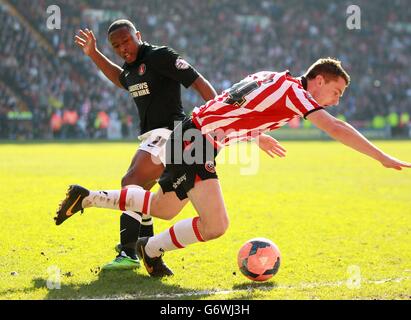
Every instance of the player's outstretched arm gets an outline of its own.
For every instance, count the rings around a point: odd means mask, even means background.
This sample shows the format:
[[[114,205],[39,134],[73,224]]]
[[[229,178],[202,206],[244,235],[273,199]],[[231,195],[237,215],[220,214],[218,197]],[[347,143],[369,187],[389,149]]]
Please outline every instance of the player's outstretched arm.
[[[79,34],[75,36],[75,43],[82,49],[85,54],[91,58],[96,65],[105,75],[105,76],[117,86],[124,89],[120,82],[119,78],[121,73],[123,69],[114,63],[101,53],[97,48],[96,39],[92,31],[87,29],[83,30],[79,30]]]
[[[198,93],[204,100],[206,102],[213,99],[217,94],[216,90],[212,86],[209,81],[208,81],[200,74],[199,76],[194,82],[191,86],[194,90],[198,92]]]
[[[385,153],[374,145],[359,132],[349,124],[334,117],[324,110],[320,110],[309,115],[307,117],[314,125],[336,140],[380,162],[384,167],[398,170],[402,170],[402,167],[411,168],[411,164],[397,159]]]

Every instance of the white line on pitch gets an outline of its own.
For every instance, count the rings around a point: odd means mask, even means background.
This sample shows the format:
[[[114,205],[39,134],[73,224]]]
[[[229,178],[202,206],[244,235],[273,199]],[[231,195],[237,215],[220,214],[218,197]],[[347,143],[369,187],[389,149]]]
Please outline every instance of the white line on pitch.
[[[170,299],[175,298],[197,296],[216,295],[227,295],[235,293],[250,292],[258,290],[265,291],[269,291],[277,289],[289,289],[294,290],[327,287],[339,287],[347,284],[347,281],[338,281],[336,282],[310,283],[303,283],[296,285],[286,285],[254,287],[251,286],[244,289],[232,290],[210,290],[194,291],[182,293],[166,294],[147,295],[143,296],[130,294],[119,296],[109,296],[102,298],[96,298],[99,299],[111,299],[113,300],[120,299]],[[400,278],[391,278],[376,280],[363,280],[360,282],[367,284],[373,284],[378,285],[386,283],[399,283],[407,280],[411,280],[411,277],[402,277]]]

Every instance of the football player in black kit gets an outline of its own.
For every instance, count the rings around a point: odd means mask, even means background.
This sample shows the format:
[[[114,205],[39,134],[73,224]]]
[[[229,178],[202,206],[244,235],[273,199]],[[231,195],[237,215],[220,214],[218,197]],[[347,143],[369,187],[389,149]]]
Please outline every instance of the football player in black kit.
[[[118,87],[129,91],[135,102],[139,113],[141,132],[140,140],[141,144],[133,158],[127,172],[121,181],[122,188],[129,186],[139,186],[147,190],[151,189],[163,172],[165,164],[165,143],[170,135],[175,121],[182,121],[185,117],[181,100],[181,84],[188,88],[192,88],[206,101],[210,100],[216,96],[216,92],[209,82],[171,48],[164,46],[155,46],[143,41],[140,33],[129,20],[117,20],[108,28],[108,38],[115,53],[125,61],[124,65],[120,67],[111,61],[98,50],[95,37],[92,31],[87,29],[79,31],[75,38],[75,42],[106,76],[112,82]],[[136,242],[139,237],[153,236],[153,229],[152,218],[137,212],[128,211],[124,209],[120,219],[120,238],[121,244],[117,246],[118,256],[111,262],[104,266],[102,270],[121,270],[138,268],[140,264],[135,250]],[[172,275],[172,271],[164,264],[162,268],[164,275]],[[57,226],[68,218],[58,216],[55,218]]]

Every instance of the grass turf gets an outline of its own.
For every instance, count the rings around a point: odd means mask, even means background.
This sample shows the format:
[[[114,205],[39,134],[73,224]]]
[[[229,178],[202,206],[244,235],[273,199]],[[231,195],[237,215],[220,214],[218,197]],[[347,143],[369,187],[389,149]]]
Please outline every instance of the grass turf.
[[[0,236],[0,299],[80,299],[84,298],[183,299],[411,299],[411,170],[399,172],[384,168],[376,162],[334,142],[285,142],[288,154],[285,159],[271,159],[249,144],[242,144],[226,150],[221,156],[217,167],[231,223],[228,232],[220,239],[166,254],[165,260],[175,273],[174,277],[159,280],[149,278],[143,269],[135,271],[101,273],[98,268],[115,257],[113,248],[119,238],[119,212],[100,209],[88,209],[83,216],[77,214],[60,226],[55,226],[52,218],[59,202],[64,196],[67,186],[72,183],[79,183],[91,189],[117,189],[136,149],[134,143],[66,144],[0,144],[1,231]],[[282,263],[278,274],[267,283],[253,283],[240,274],[236,264],[236,256],[239,248],[247,239],[266,236],[278,245],[282,254]],[[377,145],[398,158],[411,161],[411,141],[397,142],[377,142]],[[174,221],[155,221],[155,231],[159,232],[169,227],[176,221],[196,214],[190,204]],[[60,270],[60,289],[48,289],[56,269]],[[245,160],[253,158],[254,167]]]

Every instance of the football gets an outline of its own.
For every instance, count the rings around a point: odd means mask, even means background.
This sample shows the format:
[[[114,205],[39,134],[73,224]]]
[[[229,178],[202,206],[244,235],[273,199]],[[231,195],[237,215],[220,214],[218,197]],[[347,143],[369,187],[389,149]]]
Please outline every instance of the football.
[[[265,281],[271,278],[277,273],[280,266],[280,262],[281,258],[279,248],[271,241],[264,238],[255,238],[246,242],[239,250],[237,259],[239,268],[243,275],[254,281]]]

